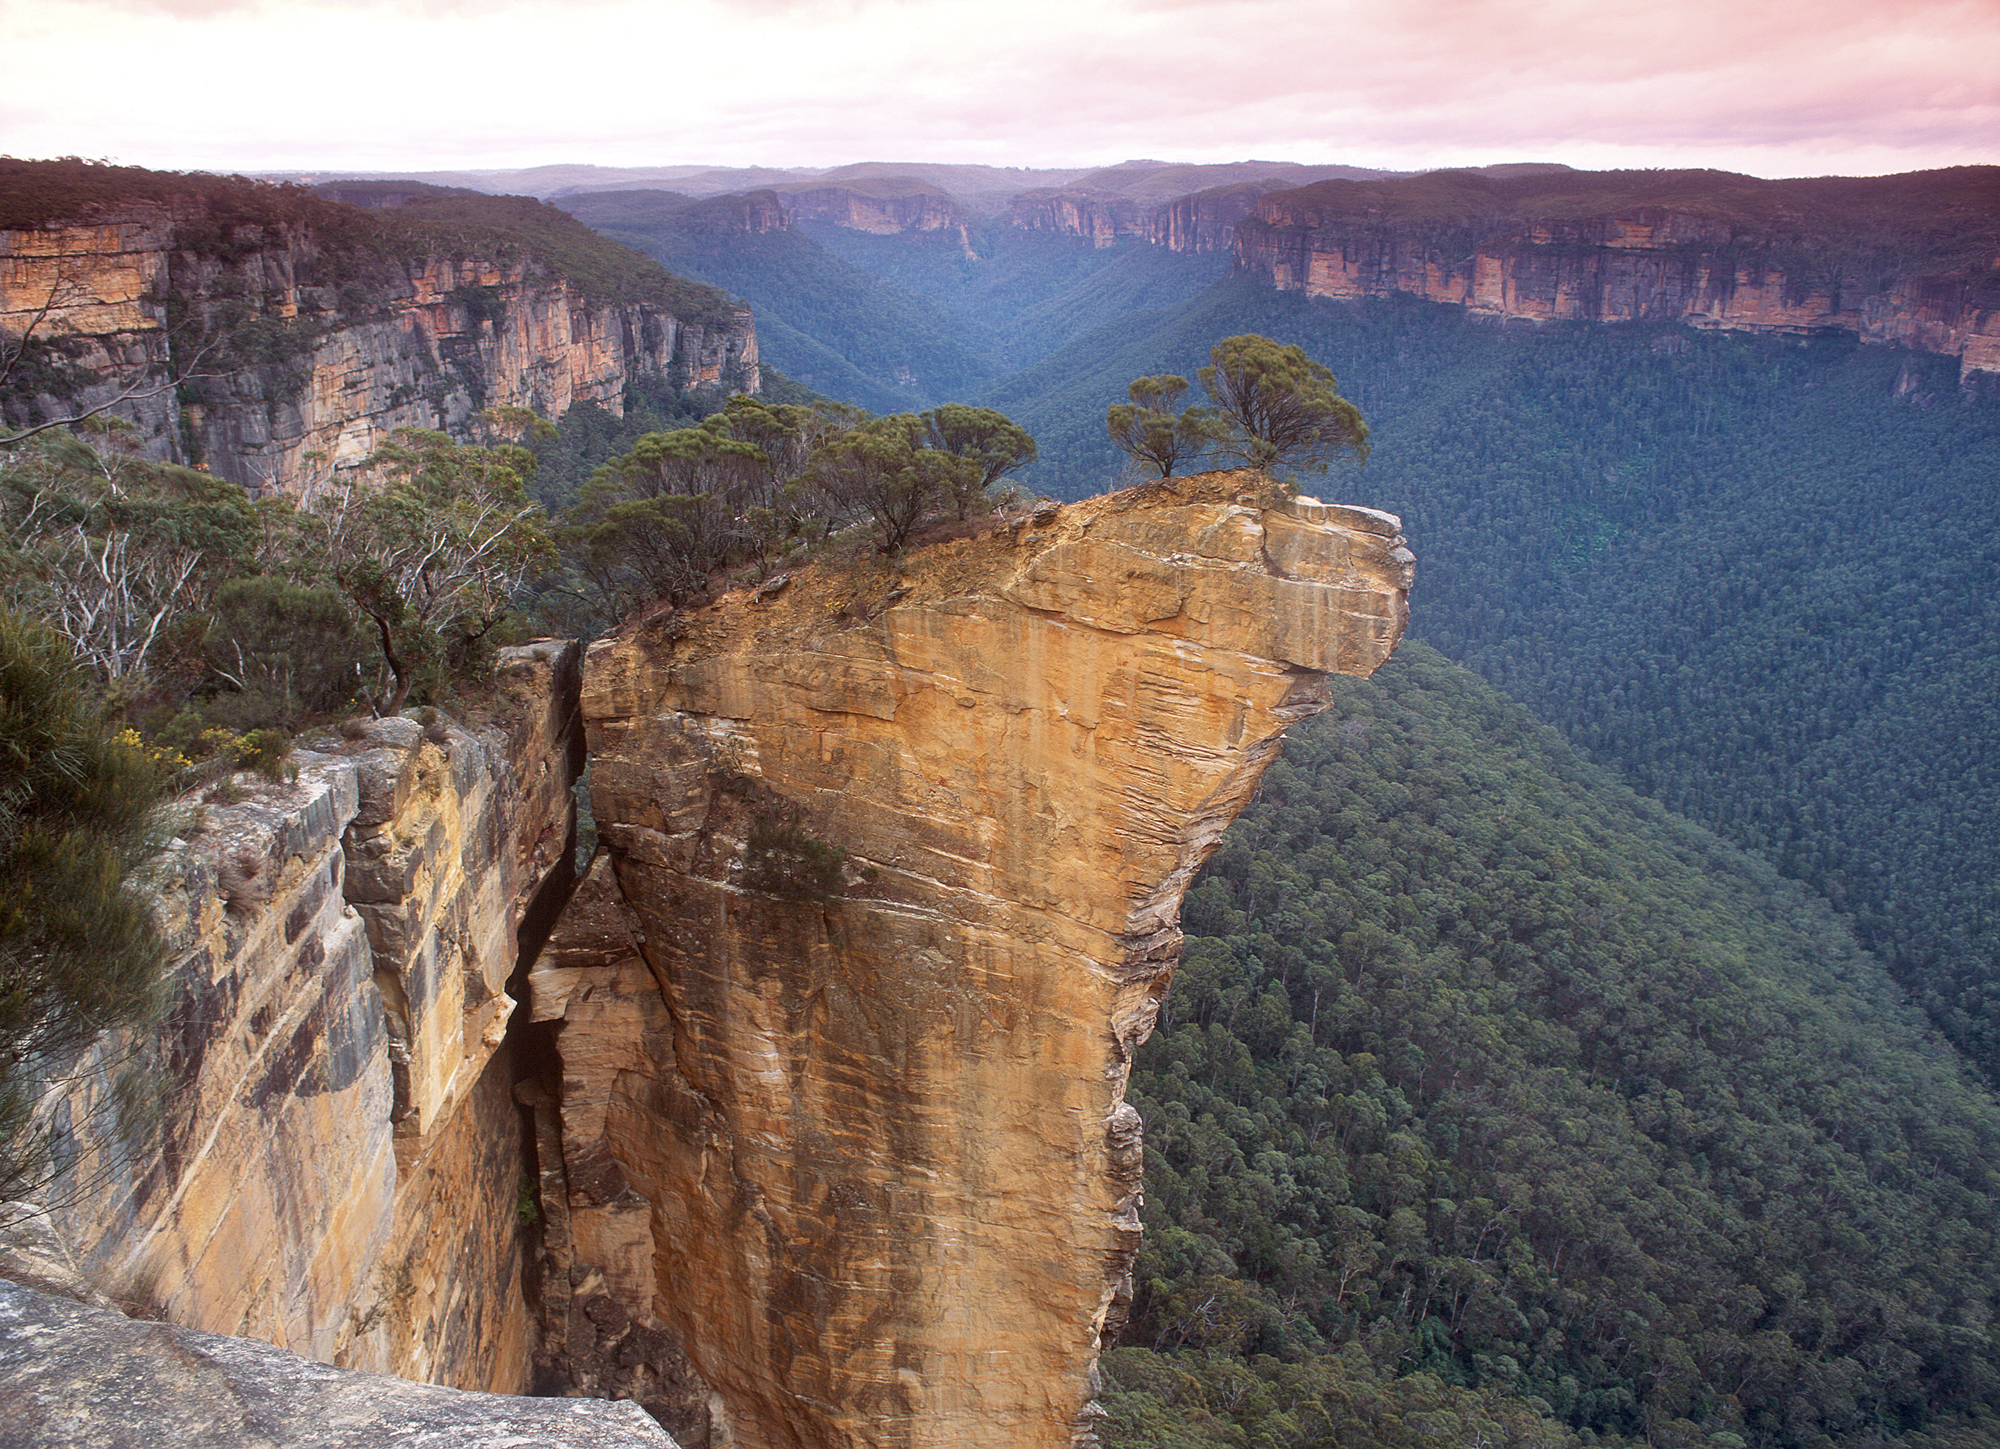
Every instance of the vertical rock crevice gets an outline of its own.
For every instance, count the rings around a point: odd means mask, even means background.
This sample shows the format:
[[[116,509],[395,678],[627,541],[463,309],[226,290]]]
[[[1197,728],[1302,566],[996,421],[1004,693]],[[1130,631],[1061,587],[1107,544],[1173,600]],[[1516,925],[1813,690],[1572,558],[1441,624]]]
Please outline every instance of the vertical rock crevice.
[[[166,1029],[137,1044],[109,1038],[96,1050],[108,1062],[135,1050],[149,1057],[163,1108],[152,1140],[134,1145],[118,1137],[111,1072],[83,1072],[47,1109],[74,1125],[70,1177],[53,1185],[47,1219],[85,1279],[184,1328],[253,1337],[320,1361],[462,1388],[517,1393],[527,1389],[536,1325],[520,1290],[525,1249],[516,1211],[523,1164],[519,1115],[511,1094],[517,943],[544,931],[566,885],[581,741],[577,711],[580,651],[572,642],[546,641],[501,653],[495,696],[472,725],[385,718],[297,752],[298,778],[285,784],[239,779],[245,798],[194,812],[159,907],[175,952]]]

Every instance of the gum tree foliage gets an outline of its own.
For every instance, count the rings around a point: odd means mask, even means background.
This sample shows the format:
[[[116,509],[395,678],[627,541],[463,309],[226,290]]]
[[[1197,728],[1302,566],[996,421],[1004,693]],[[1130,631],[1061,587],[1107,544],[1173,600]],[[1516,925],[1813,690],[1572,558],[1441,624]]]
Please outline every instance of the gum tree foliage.
[[[60,634],[105,682],[124,694],[143,686],[162,647],[171,648],[185,621],[205,611],[222,581],[244,566],[258,528],[256,511],[240,488],[198,470],[152,463],[123,450],[125,425],[99,423],[91,429],[101,449],[69,433],[52,432],[7,449],[0,463],[0,566],[7,602]]]
[[[200,659],[214,685],[199,712],[205,721],[236,731],[291,728],[302,718],[342,711],[354,700],[364,665],[375,650],[339,589],[267,573],[227,579],[217,590],[209,608]]]
[[[1228,437],[1228,425],[1216,411],[1198,406],[1178,407],[1190,387],[1186,377],[1164,374],[1137,378],[1128,387],[1130,402],[1112,405],[1107,411],[1106,426],[1113,444],[1156,477],[1170,477],[1176,469],[1207,452]]]
[[[372,631],[392,679],[380,711],[399,712],[420,682],[434,685],[449,673],[471,667],[492,630],[511,614],[515,597],[529,574],[554,558],[541,509],[525,491],[535,460],[524,447],[464,445],[432,430],[403,429],[364,466],[365,477],[333,486],[314,504],[327,570]]]
[[[1368,452],[1368,429],[1358,409],[1339,393],[1334,374],[1299,348],[1250,333],[1225,338],[1211,348],[1209,364],[1198,369],[1199,379],[1230,428],[1223,449],[1252,468],[1322,471],[1337,457],[1352,456],[1364,462]]]
[[[471,448],[434,434],[402,433],[358,479],[321,484],[313,507],[302,510],[284,496],[251,501],[240,487],[200,470],[137,457],[127,425],[99,420],[72,433],[51,432],[0,449],[0,600],[63,635],[129,723],[156,740],[172,721],[170,749],[180,751],[212,725],[229,732],[294,729],[306,718],[354,708],[380,658],[376,697],[388,708],[476,668],[492,630],[509,615],[522,577],[549,554],[539,515],[520,486],[529,455],[517,448]]]
[[[857,422],[862,415],[848,408],[774,405],[737,394],[722,409],[694,426],[646,435],[625,453],[598,469],[565,519],[564,539],[578,587],[600,621],[613,621],[647,599],[682,601],[703,589],[714,570],[812,541],[824,533],[825,520],[814,515],[800,480],[815,449]]]
[[[1004,477],[1035,461],[1037,454],[1036,444],[1028,433],[997,410],[948,403],[921,414],[929,447],[980,465],[979,489],[982,495]]]
[[[780,404],[741,395],[695,425],[643,436],[630,450],[597,470],[564,521],[569,593],[582,603],[584,626],[601,626],[654,599],[679,604],[701,594],[720,571],[794,560],[839,534],[860,535],[881,552],[895,553],[930,519],[990,506],[992,485],[1035,459],[1034,439],[999,412],[959,405],[877,418],[839,404]]]
[[[160,844],[153,826],[159,789],[143,753],[118,737],[106,716],[98,683],[56,632],[0,610],[0,1199],[12,1197],[46,1177],[52,1142],[31,1120],[35,1098],[44,1085],[69,1069],[76,1054],[107,1028],[139,1024],[151,1016],[165,953],[150,910],[133,884]]]
[[[872,419],[824,443],[815,453],[807,474],[810,487],[835,519],[864,520],[872,527],[880,552],[897,553],[926,519],[951,510],[964,516],[983,495],[988,464],[982,457],[961,455],[927,446],[929,428],[923,418],[906,413]]]

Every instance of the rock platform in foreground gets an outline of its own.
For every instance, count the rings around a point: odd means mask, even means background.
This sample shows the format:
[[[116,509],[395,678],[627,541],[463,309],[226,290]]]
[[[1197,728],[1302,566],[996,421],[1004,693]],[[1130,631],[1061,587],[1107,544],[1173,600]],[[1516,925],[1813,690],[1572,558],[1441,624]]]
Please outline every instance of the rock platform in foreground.
[[[132,1319],[119,1313],[0,1280],[0,1449],[340,1449],[412,1444],[427,1449],[676,1449],[674,1441],[634,1404],[586,1400],[546,1400],[467,1392],[330,1367],[257,1341]]]

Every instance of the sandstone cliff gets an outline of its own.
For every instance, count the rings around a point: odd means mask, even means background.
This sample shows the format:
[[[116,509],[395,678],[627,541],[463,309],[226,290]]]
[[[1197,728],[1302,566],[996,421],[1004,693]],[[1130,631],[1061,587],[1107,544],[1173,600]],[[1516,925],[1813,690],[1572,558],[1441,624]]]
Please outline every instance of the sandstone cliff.
[[[1264,196],[1237,228],[1237,264],[1280,288],[1333,299],[1408,294],[1496,317],[1538,320],[1675,321],[1700,328],[1798,334],[1833,331],[1958,357],[1966,375],[2000,372],[2000,167],[1972,167],[1895,177],[1772,182],[1717,173],[1614,173],[1496,178],[1456,172],[1390,182],[1332,182]]]
[[[198,807],[187,821],[160,909],[176,953],[169,1015],[159,1031],[135,1045],[160,1093],[161,1115],[141,1142],[122,1141],[112,1099],[121,1042],[101,1047],[105,1068],[48,1105],[68,1130],[68,1172],[52,1186],[50,1222],[82,1276],[107,1294],[183,1327],[251,1337],[329,1363],[466,1388],[515,1393],[528,1389],[536,1327],[522,1293],[524,1157],[506,1036],[521,939],[535,947],[570,880],[574,782],[581,767],[576,645],[543,643],[503,654],[496,715],[478,729],[392,718],[296,754],[297,779],[285,785],[239,777],[247,798]]]
[[[583,1392],[614,1388],[680,1413],[690,1441],[783,1446],[1061,1446],[1091,1440],[1090,1384],[1100,1339],[1118,1326],[1139,1234],[1140,1122],[1122,1097],[1132,1051],[1148,1034],[1178,954],[1181,893],[1276,753],[1285,726],[1323,708],[1325,672],[1371,673],[1401,636],[1412,561],[1388,515],[1283,498],[1250,474],[1150,484],[912,554],[906,566],[820,571],[685,616],[641,624],[591,647],[584,686],[598,824],[610,851],[531,977],[534,1016],[555,1023],[559,1068],[536,1089],[551,1260],[543,1276],[554,1372]]]
[[[702,201],[697,208],[705,223],[718,232],[739,231],[750,234],[759,234],[787,229],[791,222],[791,215],[784,202],[775,191],[762,190],[747,193],[727,195]]]
[[[1031,190],[1013,198],[1008,202],[1009,218],[1015,226],[1025,230],[1049,232],[1086,239],[1096,248],[1109,247],[1122,237],[1145,237],[1148,224],[1157,208],[1137,199],[1106,191],[1077,188]]]
[[[31,226],[0,229],[0,338],[32,334],[50,345],[36,367],[0,381],[6,420],[21,425],[132,394],[114,410],[133,421],[154,457],[201,464],[246,486],[290,489],[318,472],[359,462],[400,426],[438,428],[467,438],[482,408],[519,405],[553,418],[583,402],[621,412],[626,384],[644,378],[756,390],[756,337],[749,312],[714,303],[682,316],[653,301],[609,301],[504,239],[474,230],[427,245],[346,229],[331,203],[305,217],[232,213],[205,195],[119,201]]]
[[[778,188],[790,221],[822,222],[848,229],[881,235],[911,232],[938,233],[955,238],[962,245],[967,243],[967,218],[953,198],[935,186],[915,179],[873,178],[841,183],[799,183]]]
[[[1205,254],[1229,250],[1234,245],[1237,222],[1251,213],[1259,196],[1294,182],[1267,180],[1245,182],[1194,192],[1165,202],[1084,188],[1047,189],[1024,193],[1009,202],[1010,219],[1017,228],[1087,238],[1095,248],[1107,248],[1128,237],[1177,252]]]

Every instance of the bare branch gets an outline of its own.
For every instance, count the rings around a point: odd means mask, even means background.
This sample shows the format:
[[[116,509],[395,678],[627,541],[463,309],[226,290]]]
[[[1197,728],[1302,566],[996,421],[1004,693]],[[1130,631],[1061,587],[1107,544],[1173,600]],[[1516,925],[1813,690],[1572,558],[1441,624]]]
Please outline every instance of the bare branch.
[[[227,374],[188,371],[174,374],[167,381],[151,387],[131,386],[104,402],[76,414],[44,422],[0,438],[0,447],[7,447],[51,430],[70,427],[98,416],[128,402],[148,399],[173,390],[188,382],[211,379]],[[214,347],[212,342],[200,349],[190,361],[190,367],[194,366]]]
[[[36,331],[59,305],[66,308],[86,292],[82,283],[69,275],[59,260],[56,278],[51,285],[49,294],[20,335],[13,351],[0,366],[0,383],[4,383],[19,366]]]

